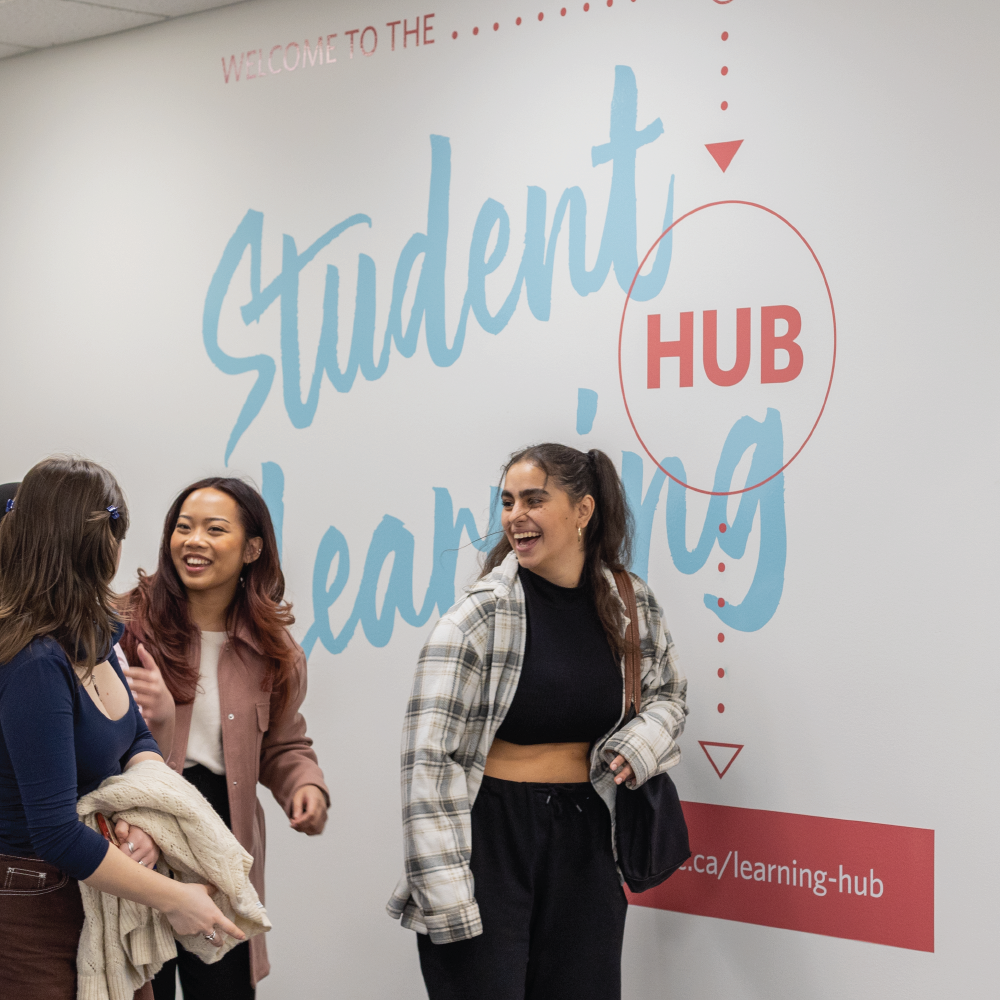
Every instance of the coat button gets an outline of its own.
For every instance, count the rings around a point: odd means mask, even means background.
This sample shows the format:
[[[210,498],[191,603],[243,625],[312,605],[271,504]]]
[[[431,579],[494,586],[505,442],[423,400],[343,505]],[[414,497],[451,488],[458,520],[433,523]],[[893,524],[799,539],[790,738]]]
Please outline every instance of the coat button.
[[[233,782],[234,787],[236,784],[237,786],[237,782],[235,779]]]
[[[234,714],[230,713],[228,716],[229,721],[234,720],[235,717]]]

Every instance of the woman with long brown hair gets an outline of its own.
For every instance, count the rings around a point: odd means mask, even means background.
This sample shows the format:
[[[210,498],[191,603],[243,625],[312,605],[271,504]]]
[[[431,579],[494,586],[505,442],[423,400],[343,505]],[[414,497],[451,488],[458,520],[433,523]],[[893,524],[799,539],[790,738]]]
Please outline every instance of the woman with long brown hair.
[[[165,518],[156,573],[139,573],[139,585],[127,595],[128,625],[122,645],[131,664],[128,678],[147,723],[164,748],[168,764],[198,787],[255,860],[249,879],[264,900],[264,815],[255,793],[258,780],[268,787],[289,817],[292,828],[312,836],[323,832],[330,798],[300,708],[306,693],[305,654],[287,630],[294,620],[287,602],[274,531],[266,504],[256,489],[239,479],[216,477],[195,482],[180,492]],[[256,983],[270,971],[262,934],[210,966],[180,948],[176,962],[167,964],[152,984],[157,1000],[173,1000],[178,972],[185,1000],[243,1000],[254,996]]]
[[[205,886],[175,882],[151,870],[159,850],[146,833],[119,820],[120,851],[77,818],[76,800],[141,761],[162,759],[129,691],[113,648],[123,631],[110,589],[130,519],[119,483],[104,467],[81,459],[53,457],[28,471],[0,524],[0,995],[27,1000],[69,1000],[76,997],[77,948],[84,917],[78,882],[163,911],[178,934],[200,933],[222,945],[218,930],[242,940],[245,936],[214,906]]]
[[[486,559],[480,579],[436,625],[421,654],[404,727],[402,761],[405,874],[388,906],[389,913],[417,932],[421,968],[431,1000],[476,996],[485,1000],[618,1000],[626,904],[612,836],[617,785],[635,788],[680,760],[676,739],[684,726],[686,687],[661,610],[645,582],[628,573],[636,602],[641,653],[641,712],[624,726],[625,607],[613,574],[626,570],[631,546],[631,518],[621,481],[609,458],[598,449],[586,453],[558,444],[543,444],[514,453],[502,472],[502,536]]]

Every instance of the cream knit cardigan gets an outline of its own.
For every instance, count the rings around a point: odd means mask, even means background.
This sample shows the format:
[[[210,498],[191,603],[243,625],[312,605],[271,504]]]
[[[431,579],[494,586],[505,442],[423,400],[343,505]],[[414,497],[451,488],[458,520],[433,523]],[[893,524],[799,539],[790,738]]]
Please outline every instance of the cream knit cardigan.
[[[272,927],[248,876],[253,860],[195,786],[161,762],[148,760],[138,763],[121,775],[111,777],[78,802],[78,816],[90,827],[98,830],[96,816],[100,811],[113,823],[121,818],[147,832],[161,849],[160,872],[169,867],[180,881],[209,883],[217,888],[212,901],[250,938]],[[215,947],[200,935],[176,936],[164,914],[149,907],[98,891],[83,882],[79,884],[86,918],[77,952],[78,1000],[132,1000],[133,993],[177,955],[175,939],[208,964],[217,961],[238,943],[225,935],[222,947]]]

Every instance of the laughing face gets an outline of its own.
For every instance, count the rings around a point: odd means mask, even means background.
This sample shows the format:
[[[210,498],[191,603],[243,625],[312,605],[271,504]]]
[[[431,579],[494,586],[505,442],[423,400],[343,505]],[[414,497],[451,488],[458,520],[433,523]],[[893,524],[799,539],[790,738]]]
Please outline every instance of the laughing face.
[[[220,588],[234,590],[245,563],[252,562],[259,556],[262,547],[261,538],[248,539],[240,520],[238,505],[232,497],[220,490],[204,489],[192,492],[184,501],[170,540],[172,562],[184,586],[190,591],[206,592]]]
[[[501,527],[517,556],[520,565],[559,586],[574,587],[578,585],[584,563],[584,547],[579,533],[585,531],[594,509],[594,500],[589,494],[576,504],[540,467],[521,461],[507,471],[501,498],[503,507]]]

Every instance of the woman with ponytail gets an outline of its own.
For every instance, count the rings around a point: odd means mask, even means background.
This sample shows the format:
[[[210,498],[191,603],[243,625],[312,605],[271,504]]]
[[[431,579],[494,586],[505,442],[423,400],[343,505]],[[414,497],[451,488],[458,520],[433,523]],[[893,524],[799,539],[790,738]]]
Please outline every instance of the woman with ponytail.
[[[626,902],[613,841],[616,786],[636,787],[679,762],[677,739],[684,727],[686,686],[660,608],[644,581],[630,574],[636,600],[641,654],[641,712],[625,725],[624,665],[626,612],[613,576],[629,563],[633,523],[621,481],[610,459],[601,451],[582,452],[560,444],[541,444],[513,454],[502,472],[502,536],[486,559],[480,579],[436,625],[421,654],[404,725],[402,767],[405,874],[389,904],[389,913],[417,932],[420,961],[430,1000],[473,996],[497,1000],[618,1000]]]
[[[236,478],[209,478],[189,485],[175,500],[165,518],[157,570],[150,577],[140,570],[138,587],[127,596],[128,626],[122,644],[130,663],[129,682],[151,730],[163,748],[168,764],[199,788],[254,859],[249,879],[264,901],[264,814],[255,794],[258,781],[269,788],[286,813],[293,829],[311,836],[323,832],[330,798],[300,710],[306,691],[306,656],[287,630],[294,620],[284,596],[284,583],[273,526],[265,502],[256,489]],[[269,970],[263,934],[258,936],[209,966],[182,948],[152,981],[156,1000],[174,1000],[178,973],[185,1000],[251,1000],[257,983]]]

